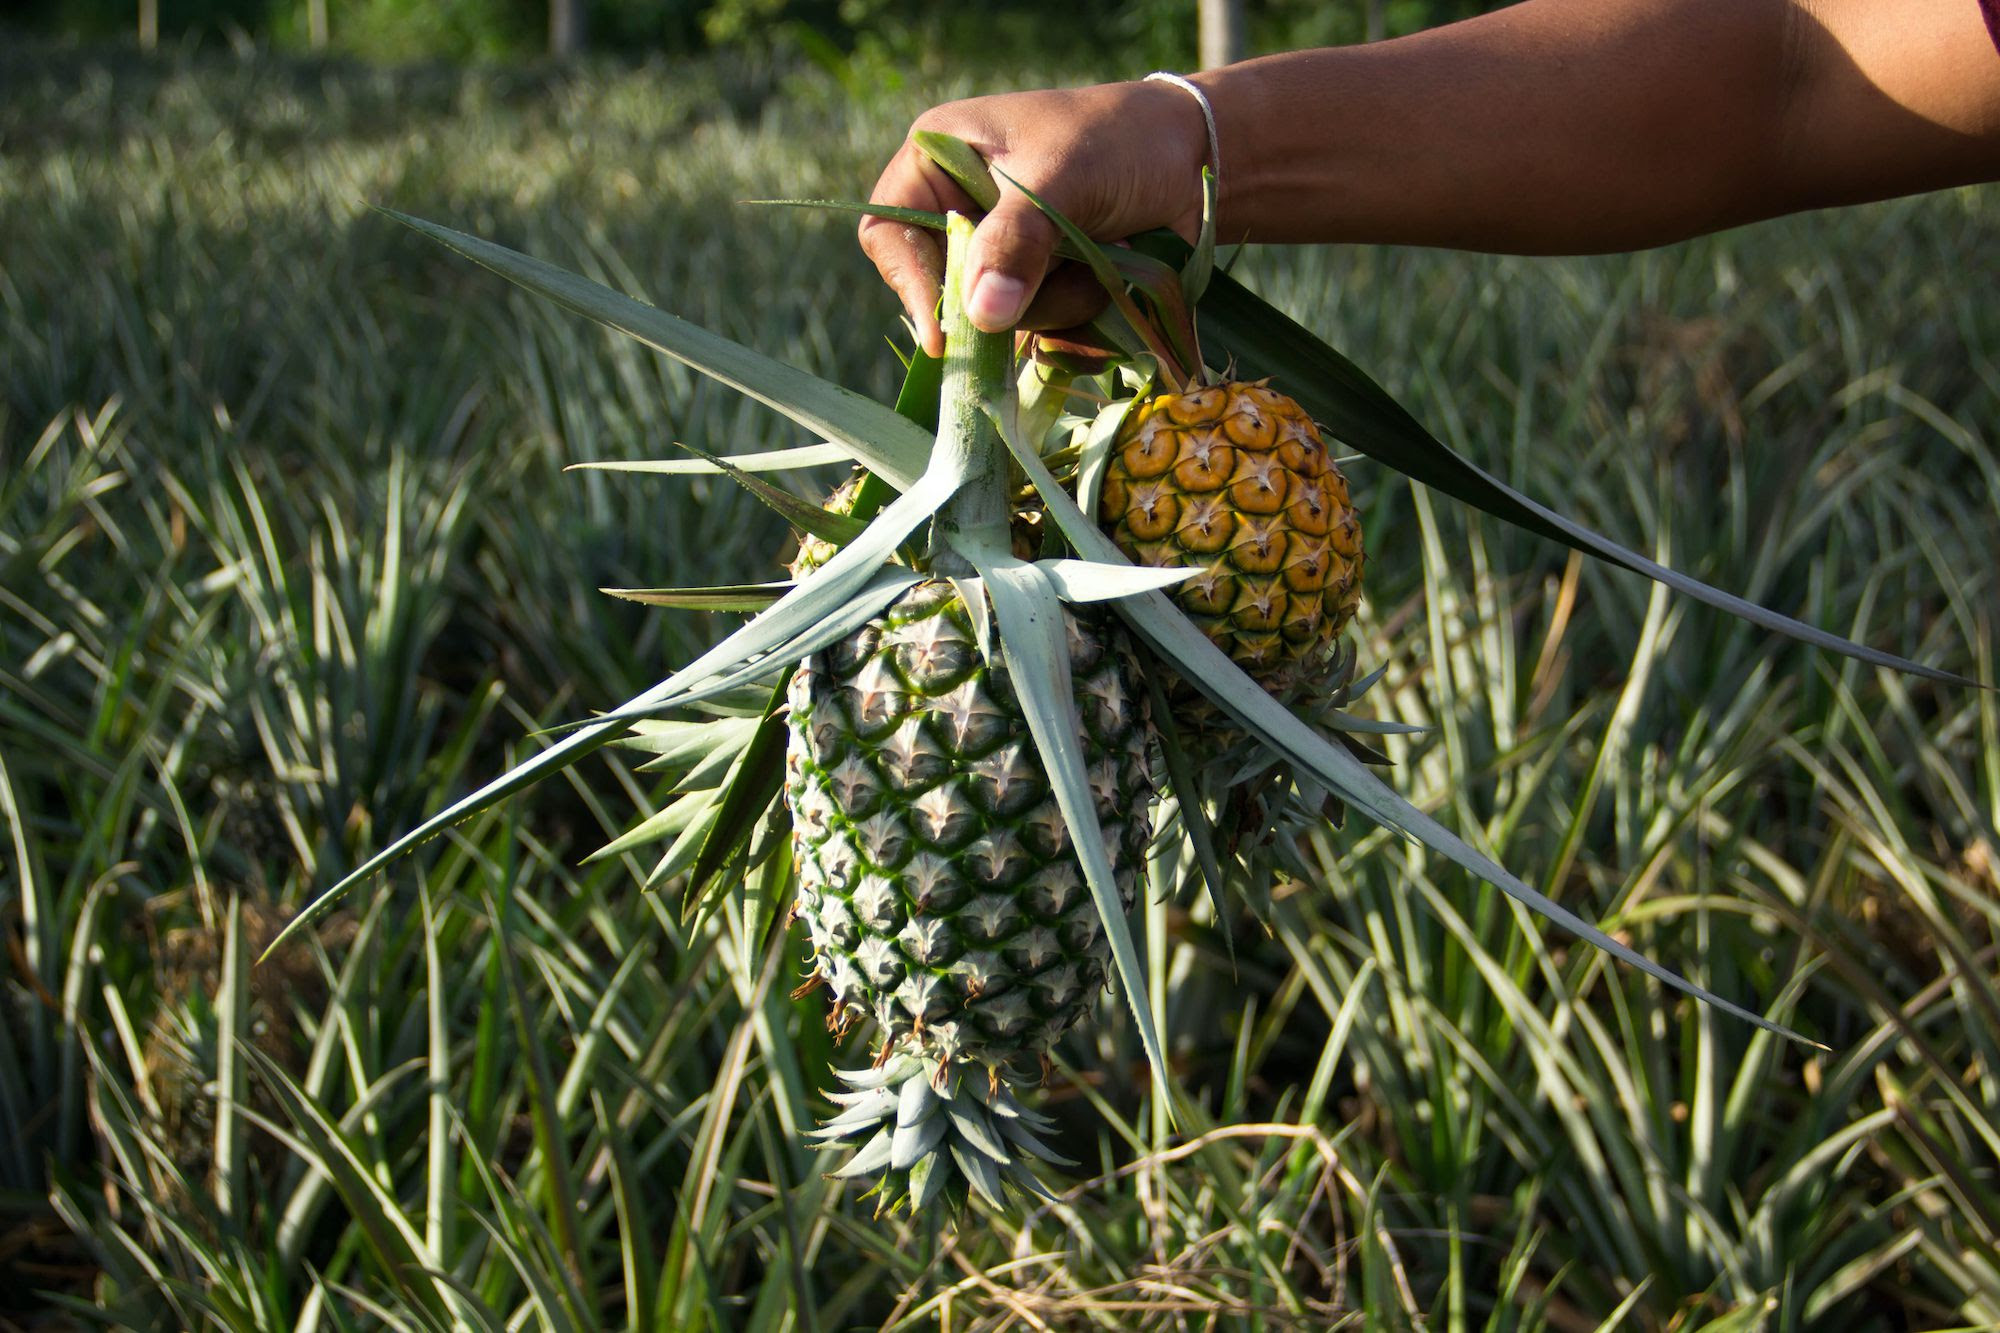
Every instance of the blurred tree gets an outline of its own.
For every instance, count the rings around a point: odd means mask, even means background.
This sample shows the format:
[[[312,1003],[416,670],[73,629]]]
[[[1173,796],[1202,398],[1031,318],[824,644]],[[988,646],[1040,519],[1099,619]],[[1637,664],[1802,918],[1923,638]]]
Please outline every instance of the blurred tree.
[[[538,55],[547,49],[548,0],[340,0],[339,45],[364,57],[394,61],[438,58],[457,60],[492,60]]]
[[[587,0],[549,0],[548,47],[550,54],[559,57],[575,56],[585,49],[587,39]]]
[[[1246,56],[1246,33],[1244,0],[1199,0],[1199,59],[1202,69],[1212,69],[1241,60]]]

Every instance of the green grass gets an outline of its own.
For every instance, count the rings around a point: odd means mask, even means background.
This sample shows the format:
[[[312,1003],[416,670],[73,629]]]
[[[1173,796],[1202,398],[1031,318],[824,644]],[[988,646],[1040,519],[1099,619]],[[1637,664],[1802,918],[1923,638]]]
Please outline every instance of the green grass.
[[[911,115],[957,86],[941,79],[858,104],[827,80],[748,62],[475,73],[172,55],[155,62],[12,42],[0,66],[0,758],[0,1210],[0,1319],[58,1300],[128,1327],[956,1328],[1941,1329],[2000,1325],[2000,707],[1993,696],[1896,678],[1756,633],[1355,463],[1371,553],[1362,658],[1388,670],[1371,706],[1434,730],[1393,746],[1397,787],[1545,890],[1706,984],[1825,1040],[1830,1056],[1779,1045],[1550,935],[1494,893],[1357,821],[1314,840],[1321,879],[1281,889],[1274,933],[1237,923],[1235,967],[1205,906],[1142,908],[1163,1034],[1198,1120],[1166,1135],[1120,1005],[1070,1041],[1043,1096],[1079,1169],[1056,1208],[973,1220],[936,1244],[871,1212],[799,1145],[836,1054],[814,1001],[789,1001],[803,947],[759,940],[748,908],[689,932],[633,862],[582,858],[664,793],[611,759],[456,830],[297,950],[247,966],[285,915],[398,830],[500,771],[535,730],[636,694],[726,626],[601,597],[595,589],[769,577],[785,538],[730,486],[561,472],[572,461],[805,442],[776,417],[459,262],[366,211],[377,202],[494,236],[870,394],[894,391],[894,308],[838,221],[732,207],[739,197],[859,194]],[[1995,680],[2000,314],[1979,283],[2000,236],[1992,188],[1758,227],[1633,258],[1535,262],[1373,249],[1249,254],[1241,274],[1381,378],[1447,440],[1532,495],[1728,589],[1939,667]]]

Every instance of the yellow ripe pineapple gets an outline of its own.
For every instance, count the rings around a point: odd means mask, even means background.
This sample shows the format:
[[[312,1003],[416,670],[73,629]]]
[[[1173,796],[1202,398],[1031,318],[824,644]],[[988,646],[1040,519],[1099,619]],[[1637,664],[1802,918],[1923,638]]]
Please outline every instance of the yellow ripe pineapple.
[[[1343,474],[1333,462],[1312,420],[1297,403],[1259,381],[1200,386],[1156,395],[1134,406],[1121,426],[1107,465],[1099,503],[1099,521],[1127,557],[1144,566],[1202,568],[1171,593],[1184,612],[1234,661],[1275,696],[1287,698],[1321,682],[1333,655],[1335,641],[1358,607],[1364,558],[1361,529]]]

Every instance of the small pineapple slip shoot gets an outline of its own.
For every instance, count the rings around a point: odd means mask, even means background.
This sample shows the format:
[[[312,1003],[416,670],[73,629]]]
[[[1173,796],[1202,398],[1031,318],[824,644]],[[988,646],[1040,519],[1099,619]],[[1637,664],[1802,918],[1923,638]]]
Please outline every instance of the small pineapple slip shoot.
[[[841,1032],[865,1017],[879,1025],[881,1068],[897,1075],[858,1089],[863,1095],[893,1089],[910,1110],[882,1131],[903,1149],[865,1149],[841,1174],[881,1171],[881,1207],[962,1198],[998,1179],[1031,1180],[1015,1149],[1047,1157],[1006,1133],[984,1134],[973,1121],[1026,1130],[1033,1127],[1004,1092],[1003,1080],[1037,1064],[1061,1034],[1084,1017],[1107,980],[1110,951],[1078,857],[995,642],[989,662],[959,586],[934,578],[914,586],[862,630],[805,660],[790,682],[786,784],[799,886],[796,907],[812,942],[815,984],[831,991],[830,1026]],[[1065,634],[1084,765],[1121,902],[1130,908],[1149,837],[1153,789],[1146,708],[1124,632],[1112,616],[1064,607]],[[865,1095],[833,1122],[839,1141],[889,1103],[881,1095]],[[946,1110],[935,1119],[912,1082],[923,1084]],[[921,1110],[921,1133],[904,1132]]]
[[[1346,480],[1330,457],[1311,418],[1296,402],[1258,382],[1235,382],[1155,395],[1133,408],[1122,425],[1106,467],[1099,503],[1100,522],[1126,556],[1141,566],[1201,568],[1169,596],[1208,637],[1272,695],[1288,701],[1325,681],[1337,637],[1353,617],[1360,599],[1364,558],[1360,521],[1350,501]]]
[[[1018,559],[1032,561],[1040,554],[1044,516],[1039,508],[1012,511],[1009,520],[1011,552]],[[830,561],[840,548],[836,544],[821,537],[805,534],[800,537],[798,550],[786,570],[795,579],[802,578]],[[867,475],[861,468],[857,469],[826,496],[820,506],[829,513],[846,516],[856,513]]]

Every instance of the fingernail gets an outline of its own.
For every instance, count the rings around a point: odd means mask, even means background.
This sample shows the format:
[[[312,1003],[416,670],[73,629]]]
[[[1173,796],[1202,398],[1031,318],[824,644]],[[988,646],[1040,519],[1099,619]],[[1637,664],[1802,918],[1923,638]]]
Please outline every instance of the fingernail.
[[[1010,327],[1019,319],[1026,302],[1026,286],[1020,279],[1001,273],[989,271],[978,274],[967,300],[967,312],[973,323],[986,330],[997,330]]]

